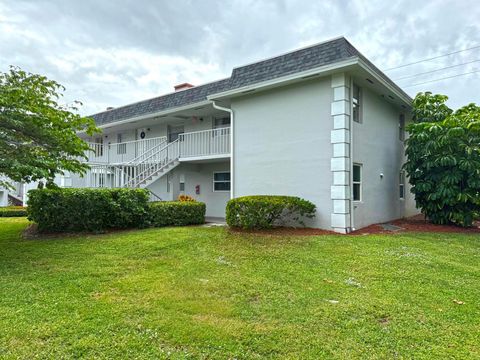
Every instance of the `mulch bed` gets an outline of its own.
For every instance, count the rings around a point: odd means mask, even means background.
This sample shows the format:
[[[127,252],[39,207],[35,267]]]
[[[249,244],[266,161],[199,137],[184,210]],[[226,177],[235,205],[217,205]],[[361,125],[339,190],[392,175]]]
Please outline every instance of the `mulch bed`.
[[[393,234],[409,232],[422,232],[445,233],[457,233],[480,234],[480,222],[475,222],[473,227],[468,228],[464,228],[451,225],[436,225],[426,221],[424,215],[418,215],[413,217],[395,220],[387,223],[402,228],[396,231],[388,230],[383,228],[381,224],[374,224],[357,230],[348,234],[353,236],[375,234]],[[306,236],[329,235],[343,235],[332,231],[310,228],[277,228],[266,230],[252,230],[234,229],[230,228],[229,231],[233,233],[244,234],[283,236]]]
[[[424,215],[420,214],[412,217],[395,220],[388,223],[403,229],[396,231],[390,231],[382,228],[381,224],[374,224],[364,228],[353,231],[350,235],[384,234],[391,234],[409,232],[423,232],[446,233],[461,233],[480,234],[480,222],[475,222],[473,227],[466,228],[450,225],[435,225],[426,220]]]

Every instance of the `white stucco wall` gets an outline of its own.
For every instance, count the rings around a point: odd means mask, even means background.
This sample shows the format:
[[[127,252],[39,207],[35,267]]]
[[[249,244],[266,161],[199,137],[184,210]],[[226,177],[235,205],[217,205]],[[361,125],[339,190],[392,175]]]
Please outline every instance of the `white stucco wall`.
[[[234,197],[249,195],[267,194],[299,196],[316,204],[317,212],[315,219],[307,224],[312,227],[330,228],[332,206],[330,196],[331,175],[330,168],[331,153],[330,134],[332,127],[330,108],[332,97],[329,77],[258,93],[232,100],[232,108],[235,114],[234,131]]]
[[[362,116],[362,123],[353,122],[353,162],[363,164],[362,179],[362,202],[354,202],[354,224],[357,229],[371,224],[384,222],[415,214],[415,205],[408,187],[405,188],[405,200],[400,200],[399,195],[399,175],[404,159],[404,144],[399,138],[399,116],[402,111],[387,102],[379,95],[372,92],[366,88],[362,88],[363,107]],[[379,175],[383,173],[383,178]]]
[[[206,203],[206,216],[225,218],[225,210],[226,204],[230,198],[230,193],[227,191],[217,192],[213,191],[213,173],[216,171],[230,171],[230,165],[229,161],[223,161],[219,162],[183,163],[179,165],[169,173],[170,188],[170,192],[167,192],[167,174],[149,186],[152,191],[162,197],[163,200],[175,200],[179,194],[183,194],[192,196],[197,200]],[[179,189],[180,183],[180,179],[183,177],[185,181],[185,191],[181,193]],[[195,193],[196,184],[200,186],[200,194]]]

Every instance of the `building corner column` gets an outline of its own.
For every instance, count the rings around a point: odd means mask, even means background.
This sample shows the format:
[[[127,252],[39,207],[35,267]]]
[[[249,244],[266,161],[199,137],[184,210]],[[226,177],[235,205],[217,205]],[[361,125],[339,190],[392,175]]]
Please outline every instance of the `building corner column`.
[[[331,114],[332,119],[331,142],[333,148],[331,162],[332,183],[331,188],[332,211],[331,216],[331,227],[335,232],[346,233],[350,232],[350,191],[351,193],[350,180],[350,112],[351,107],[350,100],[350,83],[349,78],[343,73],[332,75],[331,82],[332,93]]]

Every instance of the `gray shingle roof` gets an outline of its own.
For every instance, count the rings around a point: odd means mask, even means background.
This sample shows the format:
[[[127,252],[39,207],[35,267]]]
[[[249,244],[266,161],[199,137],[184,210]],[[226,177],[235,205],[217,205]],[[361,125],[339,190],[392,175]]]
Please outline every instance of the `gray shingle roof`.
[[[98,126],[160,111],[201,102],[207,100],[207,96],[218,93],[246,86],[308,70],[321,66],[330,64],[354,57],[360,58],[384,76],[385,79],[403,93],[403,91],[352,46],[345,38],[341,37],[330,41],[315,45],[265,60],[232,69],[232,77],[203,85],[157,97],[92,115]]]

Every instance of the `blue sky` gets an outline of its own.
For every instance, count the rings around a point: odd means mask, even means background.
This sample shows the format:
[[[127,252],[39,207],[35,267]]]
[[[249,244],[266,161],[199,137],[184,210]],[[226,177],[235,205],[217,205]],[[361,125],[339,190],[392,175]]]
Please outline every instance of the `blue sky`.
[[[198,84],[229,76],[233,67],[342,35],[346,36],[357,48],[380,68],[384,69],[480,44],[480,7],[476,1],[285,1],[215,1],[211,0],[191,1],[120,0],[116,1],[22,0],[11,1],[0,0],[0,69],[5,72],[10,65],[17,65],[28,71],[43,74],[62,83],[67,88],[65,103],[75,99],[84,102],[82,113],[87,114],[103,110],[108,106],[119,106],[172,91],[174,85],[185,81]],[[413,84],[480,69],[480,48],[387,72],[393,80],[399,78],[466,62],[471,64],[397,81],[412,97],[419,91],[431,91],[448,95],[453,108],[472,102],[480,103],[480,73],[418,86],[408,86]]]

